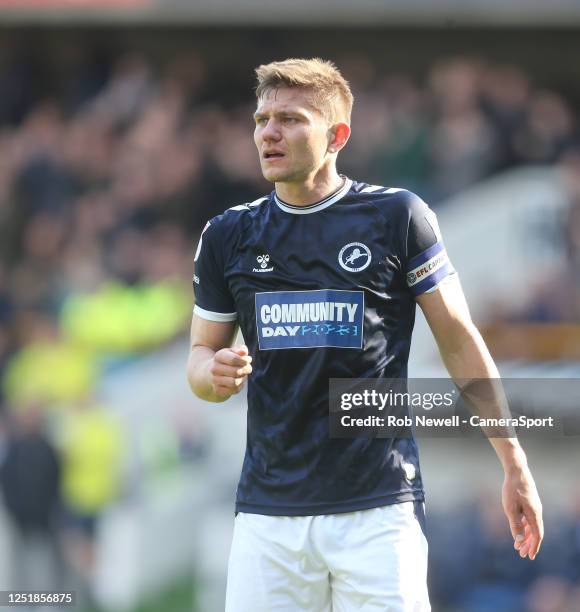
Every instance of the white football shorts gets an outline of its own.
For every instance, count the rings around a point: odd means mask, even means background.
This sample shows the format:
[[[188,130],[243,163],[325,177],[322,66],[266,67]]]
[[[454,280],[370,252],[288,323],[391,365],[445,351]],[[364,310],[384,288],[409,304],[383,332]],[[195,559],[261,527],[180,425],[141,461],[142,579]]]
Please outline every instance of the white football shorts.
[[[225,611],[231,612],[430,612],[427,588],[427,543],[424,533],[424,507],[422,502],[405,502],[372,509],[347,513],[316,516],[285,517],[238,513],[235,519],[234,532],[229,562]]]

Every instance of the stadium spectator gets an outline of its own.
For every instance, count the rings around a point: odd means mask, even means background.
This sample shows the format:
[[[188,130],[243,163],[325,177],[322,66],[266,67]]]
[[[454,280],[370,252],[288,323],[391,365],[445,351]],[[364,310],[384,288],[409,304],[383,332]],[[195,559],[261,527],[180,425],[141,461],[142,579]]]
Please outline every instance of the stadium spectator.
[[[6,509],[13,523],[12,568],[12,585],[18,589],[51,590],[63,585],[62,565],[57,536],[57,520],[60,496],[61,463],[58,453],[44,432],[45,420],[42,406],[29,404],[15,407],[10,416],[10,425],[0,461],[0,484]]]
[[[95,403],[93,398],[88,397],[79,402],[63,415],[60,430],[60,448],[62,455],[62,499],[63,503],[62,532],[65,555],[78,582],[81,599],[92,603],[92,581],[96,560],[95,544],[100,516],[119,495],[121,483],[123,437],[120,424],[112,412]]]

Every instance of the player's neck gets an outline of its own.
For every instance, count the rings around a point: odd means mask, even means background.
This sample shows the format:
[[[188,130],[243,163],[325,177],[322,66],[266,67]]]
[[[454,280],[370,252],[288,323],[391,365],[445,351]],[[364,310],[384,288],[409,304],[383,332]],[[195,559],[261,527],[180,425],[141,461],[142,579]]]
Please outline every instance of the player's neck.
[[[289,204],[297,206],[305,206],[313,204],[324,199],[339,189],[344,183],[345,179],[335,171],[324,177],[318,176],[306,181],[298,183],[287,182],[275,183],[276,195],[283,201]]]

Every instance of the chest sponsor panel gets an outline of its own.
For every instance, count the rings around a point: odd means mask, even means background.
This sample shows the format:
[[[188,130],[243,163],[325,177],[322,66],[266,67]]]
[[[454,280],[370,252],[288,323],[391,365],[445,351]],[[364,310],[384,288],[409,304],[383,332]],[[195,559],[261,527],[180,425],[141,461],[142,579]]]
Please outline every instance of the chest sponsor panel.
[[[256,322],[260,350],[325,347],[350,348],[362,349],[364,313],[364,291],[325,290],[265,292],[255,294]]]

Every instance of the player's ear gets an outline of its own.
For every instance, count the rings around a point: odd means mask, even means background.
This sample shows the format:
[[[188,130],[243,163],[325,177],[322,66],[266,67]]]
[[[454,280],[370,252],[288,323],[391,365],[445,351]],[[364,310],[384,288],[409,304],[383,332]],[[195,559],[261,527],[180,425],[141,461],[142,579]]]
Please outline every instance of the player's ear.
[[[346,144],[350,135],[350,126],[345,123],[341,122],[333,125],[329,131],[329,144],[327,149],[329,153],[338,153]]]

